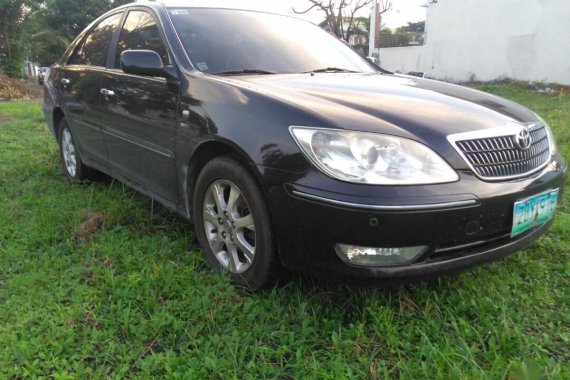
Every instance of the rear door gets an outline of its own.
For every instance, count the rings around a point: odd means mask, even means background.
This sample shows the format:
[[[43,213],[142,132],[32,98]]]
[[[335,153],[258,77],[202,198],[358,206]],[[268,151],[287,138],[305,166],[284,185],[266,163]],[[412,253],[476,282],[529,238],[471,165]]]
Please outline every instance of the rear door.
[[[179,199],[175,154],[176,138],[177,107],[179,98],[179,90],[177,86],[169,86],[165,78],[139,76],[124,73],[120,67],[120,55],[124,50],[139,49],[153,50],[160,55],[165,66],[170,65],[170,57],[160,29],[153,14],[148,9],[136,8],[128,12],[119,36],[113,66],[104,75],[101,87],[105,94],[102,105],[107,118],[103,131],[109,157],[109,164],[123,176],[169,202],[177,203]]]
[[[109,16],[99,22],[84,38],[78,45],[65,64],[60,70],[58,77],[63,108],[76,143],[79,147],[81,154],[88,160],[94,160],[104,164],[107,160],[107,153],[105,147],[100,123],[101,101],[101,81],[104,73],[110,47],[123,15],[123,11]]]

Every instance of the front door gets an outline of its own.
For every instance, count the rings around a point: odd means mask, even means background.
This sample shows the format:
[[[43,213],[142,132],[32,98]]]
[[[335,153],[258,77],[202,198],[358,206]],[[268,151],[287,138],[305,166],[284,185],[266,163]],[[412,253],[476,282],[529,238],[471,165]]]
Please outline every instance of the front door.
[[[143,10],[130,10],[126,18],[118,42],[114,67],[103,76],[101,86],[103,109],[106,117],[103,133],[108,152],[110,166],[129,180],[158,196],[172,203],[177,203],[179,199],[175,153],[177,117],[177,106],[179,98],[179,89],[168,86],[165,78],[148,77],[126,74],[120,68],[120,53],[128,49],[144,49],[156,51],[162,58],[165,65],[169,64],[169,57],[155,20],[151,14]]]

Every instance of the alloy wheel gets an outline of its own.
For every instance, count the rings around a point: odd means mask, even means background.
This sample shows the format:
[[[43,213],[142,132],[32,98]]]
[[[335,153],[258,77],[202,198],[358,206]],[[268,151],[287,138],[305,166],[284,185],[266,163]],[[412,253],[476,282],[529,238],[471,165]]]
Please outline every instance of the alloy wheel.
[[[66,170],[71,177],[75,177],[77,170],[77,157],[71,134],[68,128],[65,128],[62,132],[62,147],[64,163]]]
[[[243,273],[251,267],[255,258],[256,237],[255,232],[255,222],[248,203],[241,190],[233,183],[227,180],[216,180],[209,186],[204,198],[202,213],[204,227],[207,240],[214,255],[223,268],[235,274]]]

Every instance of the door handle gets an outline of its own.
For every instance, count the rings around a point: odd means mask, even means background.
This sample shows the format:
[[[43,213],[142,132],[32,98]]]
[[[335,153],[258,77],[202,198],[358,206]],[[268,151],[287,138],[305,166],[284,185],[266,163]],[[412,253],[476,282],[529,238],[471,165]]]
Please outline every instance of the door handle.
[[[71,81],[70,80],[66,78],[62,78],[61,81],[61,83],[65,86],[67,86],[71,84]]]
[[[111,90],[105,89],[101,89],[100,92],[102,95],[109,96],[115,96],[115,92]]]

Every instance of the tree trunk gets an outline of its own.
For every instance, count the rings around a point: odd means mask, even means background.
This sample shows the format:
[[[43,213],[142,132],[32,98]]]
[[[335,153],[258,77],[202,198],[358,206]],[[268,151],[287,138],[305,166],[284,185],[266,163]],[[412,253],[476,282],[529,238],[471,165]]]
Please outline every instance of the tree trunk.
[[[4,48],[6,56],[8,63],[12,58],[12,53],[11,44],[8,37],[7,36],[7,30],[5,21],[2,21],[2,44]]]

